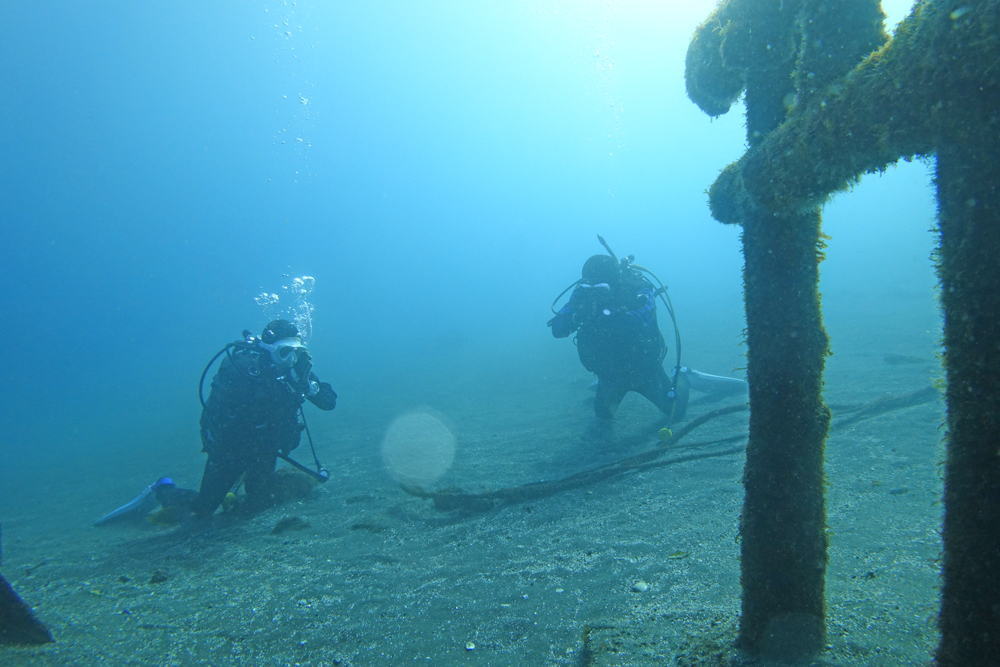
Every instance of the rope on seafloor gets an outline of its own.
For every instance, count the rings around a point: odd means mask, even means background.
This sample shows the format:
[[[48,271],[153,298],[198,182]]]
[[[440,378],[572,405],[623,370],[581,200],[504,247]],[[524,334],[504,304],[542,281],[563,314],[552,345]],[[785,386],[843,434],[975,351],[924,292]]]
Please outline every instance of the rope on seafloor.
[[[579,488],[624,475],[691,461],[734,455],[744,452],[746,447],[746,435],[742,434],[714,440],[695,442],[679,447],[680,441],[696,429],[720,417],[749,410],[745,403],[723,407],[703,414],[676,430],[672,436],[654,448],[618,461],[598,466],[558,479],[475,493],[456,491],[435,491],[401,483],[401,488],[408,494],[421,498],[432,500],[435,508],[442,511],[459,510],[470,513],[486,512],[496,506],[524,502]],[[931,385],[905,395],[884,397],[866,403],[832,406],[833,411],[841,415],[831,426],[832,431],[890,412],[931,402],[940,397],[940,391]],[[709,452],[691,451],[741,441],[739,445]],[[667,454],[676,454],[679,450],[692,452],[664,458]]]

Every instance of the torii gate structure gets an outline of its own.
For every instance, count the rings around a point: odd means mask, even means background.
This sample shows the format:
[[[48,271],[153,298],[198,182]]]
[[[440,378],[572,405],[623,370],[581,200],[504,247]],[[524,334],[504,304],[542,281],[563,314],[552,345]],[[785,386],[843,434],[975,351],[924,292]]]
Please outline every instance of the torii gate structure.
[[[935,156],[939,242],[935,257],[944,319],[947,420],[943,578],[938,665],[972,667],[1000,666],[1000,152],[1000,0],[922,0],[888,40],[883,29],[884,16],[877,0],[724,0],[694,35],[687,55],[688,96],[711,116],[724,114],[742,93],[746,100],[749,150],[725,169],[709,190],[712,214],[719,222],[742,225],[751,418],[745,477],[746,498],[741,520],[742,609],[738,645],[752,654],[807,657],[825,645],[824,590],[827,542],[823,487],[823,448],[831,415],[822,400],[822,374],[828,349],[817,288],[823,246],[819,210],[830,195],[903,158]]]

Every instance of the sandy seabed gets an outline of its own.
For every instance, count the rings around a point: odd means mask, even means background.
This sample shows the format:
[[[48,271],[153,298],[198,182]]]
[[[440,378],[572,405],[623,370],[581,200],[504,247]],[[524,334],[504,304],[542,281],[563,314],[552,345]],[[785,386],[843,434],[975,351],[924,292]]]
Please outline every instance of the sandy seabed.
[[[92,529],[88,522],[126,500],[166,471],[149,469],[170,453],[97,461],[89,479],[68,485],[19,476],[4,495],[4,575],[51,629],[57,643],[35,648],[0,648],[0,664],[16,667],[91,665],[669,665],[713,664],[712,652],[733,639],[739,611],[738,518],[742,500],[742,453],[712,442],[746,435],[746,411],[717,418],[693,432],[677,448],[706,456],[479,513],[436,511],[431,502],[404,493],[383,466],[379,443],[393,417],[428,406],[445,416],[458,445],[453,465],[436,486],[474,492],[550,480],[656,448],[663,417],[640,396],[629,395],[609,431],[595,427],[587,386],[592,379],[563,345],[516,357],[499,350],[490,362],[467,348],[434,351],[411,369],[348,381],[335,414],[308,411],[312,432],[331,479],[308,497],[247,519],[218,518],[207,530],[161,529],[142,521]],[[827,580],[829,645],[823,663],[842,665],[929,664],[937,639],[943,403],[938,400],[898,409],[835,430],[827,443],[828,521],[831,534]],[[926,387],[938,373],[931,331],[916,342],[858,335],[856,344],[843,344],[827,365],[827,401],[837,410]],[[687,362],[704,371],[726,374],[743,362],[735,341],[709,341],[686,347]],[[175,476],[196,485],[203,458],[187,442]],[[308,526],[274,535],[273,528],[285,517],[300,517]],[[695,401],[688,420],[726,404]],[[295,456],[308,462],[307,444]]]

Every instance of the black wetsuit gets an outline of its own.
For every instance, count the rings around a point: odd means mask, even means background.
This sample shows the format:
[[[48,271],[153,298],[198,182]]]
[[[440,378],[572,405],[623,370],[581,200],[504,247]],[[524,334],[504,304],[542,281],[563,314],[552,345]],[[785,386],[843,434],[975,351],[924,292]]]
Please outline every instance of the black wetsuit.
[[[635,391],[646,397],[664,413],[676,419],[683,418],[686,408],[686,394],[678,401],[671,381],[662,367],[666,346],[656,320],[656,308],[653,287],[639,276],[623,274],[622,281],[613,289],[580,285],[574,291],[569,301],[549,323],[556,338],[566,337],[577,331],[576,342],[580,359],[586,369],[597,374],[599,382],[594,407],[597,417],[610,420],[627,392]]]
[[[295,366],[309,377],[295,380],[290,368],[275,366],[266,351],[238,348],[222,359],[200,419],[203,448],[208,455],[199,493],[191,508],[195,515],[204,517],[213,514],[234,484],[242,477],[250,505],[262,508],[270,504],[269,482],[274,471],[278,452],[288,453],[298,446],[303,426],[298,417],[299,408],[307,399],[322,410],[334,410],[337,396],[329,384],[320,382],[307,363]]]

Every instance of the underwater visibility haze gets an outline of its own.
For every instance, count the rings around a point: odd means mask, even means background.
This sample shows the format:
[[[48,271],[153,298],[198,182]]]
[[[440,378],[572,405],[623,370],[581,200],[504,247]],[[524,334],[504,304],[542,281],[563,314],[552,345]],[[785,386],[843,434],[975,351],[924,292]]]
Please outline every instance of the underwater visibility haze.
[[[7,7],[0,96],[1,312],[7,347],[0,386],[1,573],[52,631],[54,644],[0,648],[4,665],[396,665],[620,665],[689,664],[692,639],[726,635],[739,617],[738,528],[746,421],[743,398],[717,403],[692,399],[687,421],[729,404],[736,411],[709,422],[679,459],[618,474],[616,465],[659,447],[664,416],[639,394],[629,394],[609,427],[594,418],[591,380],[572,341],[552,338],[550,304],[606,241],[620,258],[631,254],[667,285],[683,343],[682,364],[715,375],[744,378],[741,229],[712,220],[705,191],[746,148],[743,108],[709,119],[684,93],[684,57],[692,34],[716,6],[709,1],[254,2],[36,2]],[[836,418],[885,397],[918,391],[942,376],[936,356],[941,333],[932,258],[935,206],[927,162],[913,161],[867,177],[824,207],[823,315],[833,350],[824,377],[835,424],[826,447],[831,560],[827,568],[828,639],[837,664],[925,664],[936,646],[943,406],[937,398],[839,426]],[[141,521],[90,526],[164,475],[196,489],[205,463],[199,432],[198,380],[213,354],[280,315],[312,325],[307,340],[316,373],[340,395],[334,412],[304,408],[315,450],[331,479],[301,499],[194,534]],[[617,471],[539,493],[500,494],[479,507],[444,507],[421,492],[482,494],[563,480],[604,465]],[[672,323],[659,305],[669,369],[676,353]],[[911,7],[883,2],[890,30]],[[313,466],[306,437],[291,456]]]

